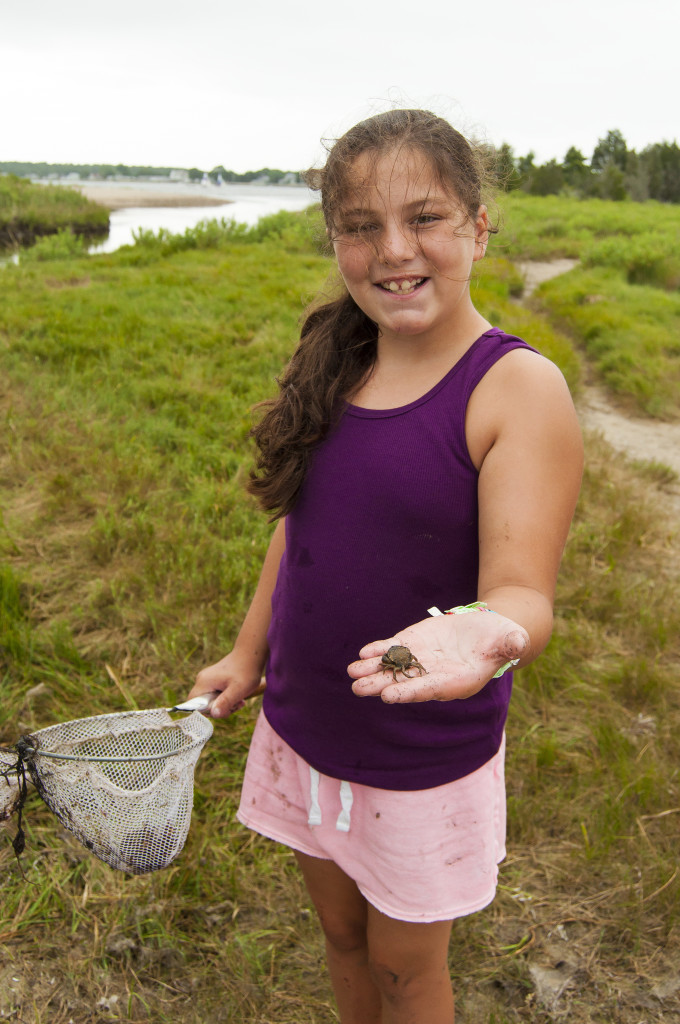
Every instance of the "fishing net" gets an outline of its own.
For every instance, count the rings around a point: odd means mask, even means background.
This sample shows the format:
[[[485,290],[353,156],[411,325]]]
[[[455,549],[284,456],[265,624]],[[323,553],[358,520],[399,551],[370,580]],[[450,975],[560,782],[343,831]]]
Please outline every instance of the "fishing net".
[[[0,822],[9,819],[17,808],[21,799],[21,793],[17,769],[17,759],[15,754],[9,751],[0,750]]]
[[[197,711],[180,719],[173,719],[166,708],[101,715],[54,725],[22,737],[15,746],[14,763],[6,750],[0,756],[0,821],[21,804],[26,768],[42,799],[64,825],[90,851],[112,867],[133,874],[146,874],[166,867],[181,852],[189,832],[193,803],[194,769],[202,748],[213,733],[212,722]]]

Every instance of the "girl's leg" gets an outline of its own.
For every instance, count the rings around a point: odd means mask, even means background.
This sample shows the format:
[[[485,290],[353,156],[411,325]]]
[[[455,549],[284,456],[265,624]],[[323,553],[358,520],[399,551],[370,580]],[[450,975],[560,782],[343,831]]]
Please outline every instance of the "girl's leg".
[[[342,1024],[382,1024],[381,1009],[381,996],[369,969],[367,937],[368,904],[353,881],[332,861],[320,859],[296,852],[296,856],[309,892],[318,914],[326,940],[327,964]]]
[[[367,929],[369,952],[369,970],[381,994],[382,1010],[381,1024],[454,1024],[454,1000],[448,966],[448,951],[452,922],[414,923],[399,921],[386,916],[367,903]]]

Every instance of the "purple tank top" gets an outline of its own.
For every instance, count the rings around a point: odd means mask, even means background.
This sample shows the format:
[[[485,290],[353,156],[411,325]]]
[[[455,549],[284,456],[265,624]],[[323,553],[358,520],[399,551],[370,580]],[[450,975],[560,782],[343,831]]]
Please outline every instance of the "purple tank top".
[[[264,712],[272,727],[302,758],[325,775],[391,790],[414,790],[434,787],[467,775],[487,762],[500,747],[512,686],[511,672],[490,682],[479,694],[464,700],[387,705],[377,697],[355,697],[346,668],[366,643],[386,638],[426,617],[429,606],[447,608],[476,600],[478,576],[477,472],[469,456],[465,436],[465,417],[469,396],[490,367],[507,352],[529,345],[494,328],[480,337],[441,381],[423,397],[398,409],[372,410],[347,405],[338,424],[315,453],[296,506],[286,520],[286,546],[273,595]]]

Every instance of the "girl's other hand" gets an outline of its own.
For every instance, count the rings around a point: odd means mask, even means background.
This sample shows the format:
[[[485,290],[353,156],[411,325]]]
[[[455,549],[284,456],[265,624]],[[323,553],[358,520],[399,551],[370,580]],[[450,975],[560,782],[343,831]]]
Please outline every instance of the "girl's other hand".
[[[361,660],[348,665],[348,673],[355,681],[351,687],[357,696],[380,696],[385,703],[403,703],[436,700],[442,701],[467,698],[480,691],[506,663],[520,658],[528,652],[529,636],[524,628],[503,615],[477,610],[463,614],[434,616],[408,627],[390,639],[369,643],[359,652]],[[409,678],[398,669],[396,682],[390,668],[385,669],[380,659],[393,645],[406,646],[425,671],[422,675],[414,665],[408,669]]]
[[[210,709],[210,716],[216,718],[228,717],[231,713],[243,707],[246,699],[258,691],[261,684],[261,676],[259,670],[255,671],[233,651],[215,664],[203,669],[197,674],[196,682],[187,699],[209,692],[220,691],[220,695],[213,703]]]

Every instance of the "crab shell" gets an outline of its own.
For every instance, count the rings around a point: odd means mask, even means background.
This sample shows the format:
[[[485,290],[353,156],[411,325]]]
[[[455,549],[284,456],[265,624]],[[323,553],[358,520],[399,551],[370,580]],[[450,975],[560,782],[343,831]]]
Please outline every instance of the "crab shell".
[[[407,647],[399,645],[395,645],[390,647],[386,653],[382,656],[381,661],[382,672],[392,671],[393,677],[396,682],[396,672],[401,670],[408,678],[412,678],[408,675],[407,669],[413,667],[417,669],[421,675],[426,672],[425,668],[420,664]]]

